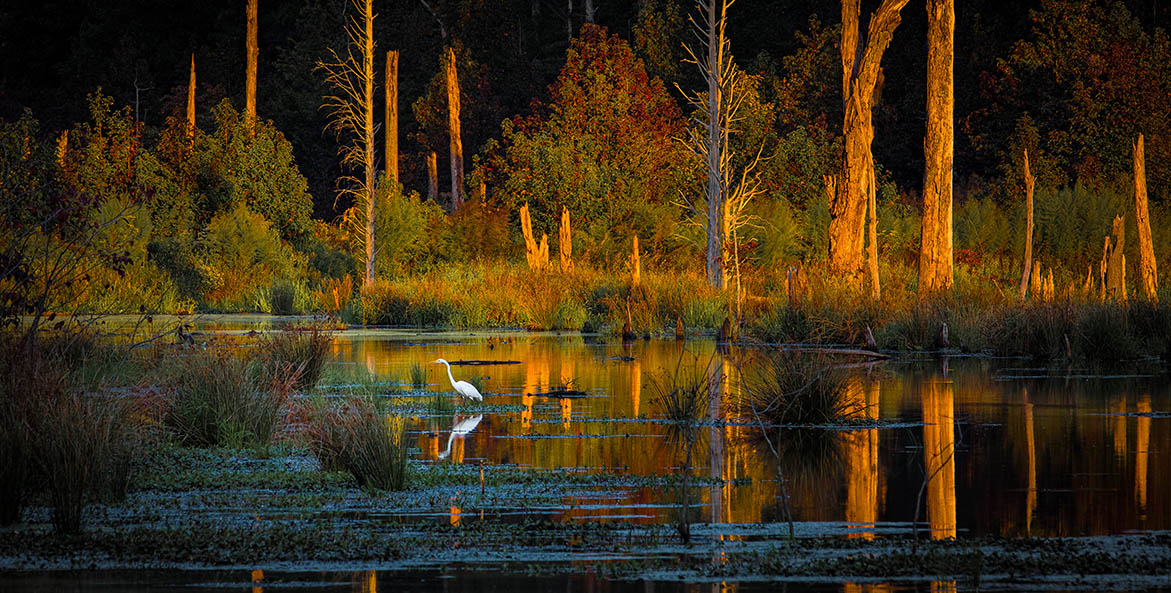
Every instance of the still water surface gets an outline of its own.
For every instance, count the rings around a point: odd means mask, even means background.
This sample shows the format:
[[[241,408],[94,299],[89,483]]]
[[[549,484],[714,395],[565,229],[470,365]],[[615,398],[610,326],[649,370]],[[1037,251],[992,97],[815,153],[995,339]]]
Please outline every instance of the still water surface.
[[[909,530],[912,520],[938,538],[958,535],[1049,536],[1107,535],[1171,529],[1171,383],[1162,365],[1150,364],[1106,372],[1075,368],[1037,368],[1020,359],[930,358],[891,361],[854,368],[847,384],[848,398],[872,423],[862,430],[806,430],[802,445],[781,442],[784,475],[795,519],[859,537]],[[675,369],[705,374],[712,385],[709,425],[702,428],[692,462],[695,474],[713,479],[702,488],[702,521],[743,525],[780,520],[777,460],[755,426],[735,417],[733,404],[748,386],[760,349],[719,351],[711,341],[638,341],[627,344],[584,336],[513,333],[421,333],[398,330],[359,330],[339,333],[332,347],[338,365],[361,365],[382,379],[405,381],[414,362],[424,365],[431,391],[453,393],[443,366],[428,363],[440,357],[450,360],[516,361],[520,364],[452,367],[457,380],[479,378],[490,412],[417,418],[412,425],[413,458],[429,461],[579,472],[604,472],[645,476],[676,473],[683,462],[682,447],[668,439],[656,395]],[[554,520],[669,522],[675,495],[662,489],[631,487],[577,495],[545,508],[495,508],[497,517],[542,514]],[[585,393],[577,398],[540,395],[563,387]],[[448,521],[466,520],[454,505]]]

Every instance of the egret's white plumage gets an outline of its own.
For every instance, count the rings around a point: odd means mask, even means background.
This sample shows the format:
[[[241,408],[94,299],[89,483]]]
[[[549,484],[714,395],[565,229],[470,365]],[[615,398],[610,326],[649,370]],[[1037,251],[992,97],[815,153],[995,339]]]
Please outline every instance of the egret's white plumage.
[[[452,375],[449,362],[441,358],[432,363],[443,363],[447,368],[447,372],[452,386],[459,395],[477,401],[483,401],[483,397],[474,385],[465,381],[456,381]]]

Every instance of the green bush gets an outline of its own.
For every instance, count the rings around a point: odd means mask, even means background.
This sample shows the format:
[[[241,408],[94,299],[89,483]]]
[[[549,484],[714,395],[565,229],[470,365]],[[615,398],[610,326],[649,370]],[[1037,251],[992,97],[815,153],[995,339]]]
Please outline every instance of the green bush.
[[[313,297],[305,281],[280,278],[275,281],[269,291],[270,301],[269,312],[275,315],[302,315],[309,312],[314,306]]]

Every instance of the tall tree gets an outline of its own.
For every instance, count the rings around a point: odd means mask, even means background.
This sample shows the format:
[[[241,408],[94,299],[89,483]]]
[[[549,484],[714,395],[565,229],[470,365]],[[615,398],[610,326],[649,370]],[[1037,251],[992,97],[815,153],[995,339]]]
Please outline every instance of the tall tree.
[[[1136,221],[1140,255],[1139,274],[1144,297],[1151,302],[1157,302],[1157,267],[1151,234],[1146,183],[1144,145],[1144,136],[1140,133],[1133,146]]]
[[[393,183],[397,184],[399,180],[398,137],[398,51],[387,51],[385,81],[385,146],[386,172],[387,178]]]
[[[451,200],[452,210],[458,210],[463,203],[464,166],[460,119],[460,92],[456,66],[455,50],[449,46],[445,62],[446,74],[446,86],[448,105],[448,121],[450,145],[451,187]]]
[[[865,218],[869,203],[872,212],[875,192],[874,167],[871,145],[873,137],[872,107],[876,85],[880,75],[880,61],[900,20],[900,12],[909,0],[884,0],[871,16],[865,40],[859,38],[860,0],[842,0],[841,54],[844,114],[843,129],[844,153],[840,179],[836,185],[837,190],[830,206],[829,243],[829,263],[833,271],[847,275],[856,286],[860,282],[864,261],[863,251]],[[872,277],[873,289],[877,293],[877,278]],[[872,245],[872,258],[876,260],[876,246]]]
[[[927,0],[928,27],[927,98],[927,130],[924,144],[925,164],[921,242],[919,266],[919,289],[922,294],[950,288],[953,282],[952,182],[954,133],[953,116],[954,106],[953,79],[954,0]]]
[[[196,79],[194,59],[194,54],[191,55],[186,113],[187,137],[188,148],[192,147],[194,143],[195,119],[195,93]]]
[[[257,34],[258,24],[257,20],[258,6],[258,0],[248,0],[246,11],[247,30],[246,35],[246,62],[245,115],[251,128],[256,118],[256,92],[258,51]]]
[[[353,6],[361,16],[351,16],[346,27],[349,44],[344,57],[331,49],[331,62],[318,62],[318,67],[326,73],[326,80],[339,94],[325,97],[325,107],[329,108],[331,120],[329,125],[339,136],[348,135],[351,139],[339,149],[343,165],[364,170],[364,177],[346,176],[341,180],[347,185],[340,193],[352,196],[354,205],[345,215],[353,236],[358,237],[354,243],[364,252],[365,268],[364,287],[373,281],[375,251],[374,238],[375,217],[374,152],[374,53],[372,0],[353,0]]]

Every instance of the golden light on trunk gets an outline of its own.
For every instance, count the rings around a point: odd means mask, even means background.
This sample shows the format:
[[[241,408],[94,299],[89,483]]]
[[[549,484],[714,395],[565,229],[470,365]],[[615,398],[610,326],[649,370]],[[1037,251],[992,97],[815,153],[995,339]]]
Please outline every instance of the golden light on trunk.
[[[1141,133],[1133,146],[1134,164],[1135,206],[1140,257],[1139,266],[1139,272],[1143,295],[1149,302],[1157,302],[1157,268],[1151,235],[1145,174],[1144,139]]]
[[[526,202],[519,211],[522,234],[524,238],[526,247],[526,260],[531,270],[537,270],[542,269],[548,264],[548,252],[547,235],[543,234],[540,244],[535,240],[535,236],[532,229],[532,223],[528,204]]]
[[[451,158],[451,197],[452,211],[457,210],[462,206],[463,198],[464,173],[463,166],[463,152],[461,136],[460,111],[460,94],[456,66],[456,60],[453,48],[448,48],[445,62],[449,133]]]
[[[570,271],[573,267],[572,260],[572,236],[570,224],[570,216],[567,207],[563,206],[560,221],[558,237],[559,237],[559,252],[561,271],[566,272]]]
[[[953,281],[953,260],[952,195],[954,128],[953,123],[954,101],[953,83],[954,35],[954,0],[927,0],[928,30],[927,91],[927,130],[924,144],[925,164],[921,245],[919,264],[919,289],[921,293],[930,293],[951,288]]]
[[[187,97],[186,117],[187,131],[187,140],[189,148],[193,147],[195,127],[195,96],[196,78],[194,58],[194,54],[192,54],[190,64],[189,81]]]
[[[396,185],[399,180],[398,143],[398,87],[397,83],[398,75],[398,51],[387,51],[385,81],[385,146],[386,174],[388,179]]]
[[[641,263],[638,236],[636,234],[633,238],[632,246],[632,250],[630,262],[631,268],[631,280],[632,286],[639,286],[641,279]]]
[[[1113,241],[1107,236],[1106,241],[1106,253],[1104,254],[1105,268],[1104,281],[1106,298],[1115,300],[1119,302],[1127,302],[1127,293],[1125,283],[1125,273],[1126,263],[1124,251],[1125,233],[1125,226],[1124,217],[1116,216],[1113,221]]]
[[[860,0],[842,0],[841,54],[844,114],[843,126],[844,158],[834,197],[830,202],[829,247],[829,263],[832,271],[846,275],[857,287],[861,279],[865,260],[863,252],[867,208],[874,198],[874,165],[871,147],[873,138],[872,107],[876,85],[880,74],[880,61],[900,21],[900,12],[909,0],[884,0],[870,18],[867,36],[863,43],[859,38]],[[870,265],[874,293],[878,292],[877,282],[873,282],[876,265]]]
[[[426,156],[426,165],[428,177],[428,191],[427,198],[433,202],[438,203],[438,192],[437,154],[433,151],[429,151]]]
[[[258,26],[257,18],[258,6],[258,0],[248,0],[246,12],[247,29],[246,36],[246,74],[245,97],[245,114],[250,133],[254,133],[254,124],[256,117],[257,66],[258,56],[257,32]]]
[[[1026,234],[1023,271],[1019,291],[1019,300],[1024,300],[1028,291],[1031,275],[1032,257],[1033,217],[1033,198],[1035,181],[1030,169],[1027,150],[1024,154],[1024,172],[1026,207]]]

